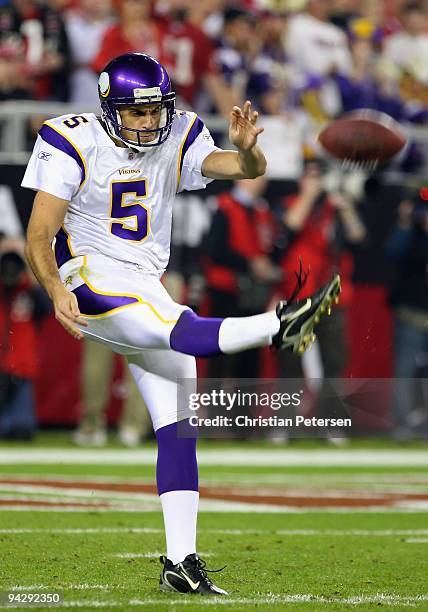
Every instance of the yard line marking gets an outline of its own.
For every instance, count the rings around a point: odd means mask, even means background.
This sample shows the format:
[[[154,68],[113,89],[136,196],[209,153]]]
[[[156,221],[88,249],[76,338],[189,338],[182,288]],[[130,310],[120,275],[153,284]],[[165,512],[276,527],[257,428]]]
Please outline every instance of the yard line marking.
[[[14,506],[22,506],[27,508],[31,508],[36,511],[40,508],[49,508],[53,509],[60,508],[64,508],[68,509],[73,508],[87,511],[91,510],[96,511],[136,511],[142,512],[147,511],[157,511],[161,508],[158,501],[143,500],[135,503],[111,500],[76,499],[66,497],[62,498],[29,496],[26,497],[18,496],[11,497],[10,494],[7,498],[0,496],[0,510]]]
[[[376,507],[395,508],[424,511],[428,509],[428,494],[419,492],[406,494],[401,492],[386,492],[331,489],[326,488],[317,492],[312,489],[283,488],[279,490],[271,487],[239,487],[232,490],[230,486],[225,485],[218,487],[201,487],[201,511],[228,512],[250,511],[261,512],[290,512],[297,508],[312,511],[319,509],[358,507],[364,510],[372,510]],[[72,507],[87,506],[122,511],[136,511],[159,510],[160,502],[153,485],[111,484],[97,484],[89,480],[83,481],[48,481],[33,479],[17,481],[10,477],[0,481],[0,507],[18,505],[37,507],[53,506]]]
[[[389,474],[365,474],[355,473],[345,474],[337,472],[338,473],[321,474],[305,474],[305,481],[312,486],[317,484],[322,487],[327,482],[333,482],[348,486],[356,483],[365,485],[369,484],[376,487],[380,484],[388,485],[407,484],[426,486],[428,482],[428,475],[423,473],[417,474],[413,472],[404,472]],[[276,484],[280,485],[292,483],[296,483],[300,484],[302,481],[302,474],[279,473],[275,474],[263,473],[251,473],[251,474],[229,471],[220,475],[207,474],[203,478],[204,482],[218,482],[222,484],[229,481],[233,483],[240,482],[252,484],[254,482],[260,482],[263,484]],[[1,474],[2,477],[10,477],[10,474]]]
[[[162,552],[148,552],[146,553],[116,553],[111,555],[111,556],[119,558],[131,559],[136,558],[158,558],[166,553]],[[206,552],[200,552],[199,550],[198,555],[202,557],[210,557],[214,556],[214,553]]]
[[[428,543],[428,538],[409,538],[404,541],[407,543]]]
[[[92,500],[99,498],[119,501],[120,500],[129,500],[133,501],[138,500],[149,501],[158,500],[158,495],[154,493],[134,492],[125,492],[110,490],[99,490],[75,488],[66,488],[51,486],[43,486],[36,484],[32,485],[8,484],[4,484],[0,482],[0,498],[12,493],[24,494],[27,493],[31,494],[36,493],[48,496],[56,495],[59,500],[59,494],[65,498],[73,497],[76,498],[89,498]],[[33,495],[30,499],[36,499]]]
[[[395,502],[388,506],[370,505],[357,507],[353,505],[345,506],[314,506],[306,507],[293,505],[293,506],[218,500],[201,498],[199,504],[199,512],[233,513],[288,514],[317,514],[321,512],[329,514],[407,514],[426,513],[428,509],[428,501],[407,500],[402,502]],[[26,502],[18,497],[7,500],[0,497],[0,512],[7,511],[30,512],[87,512],[90,508],[93,512],[112,513],[141,513],[157,511],[160,507],[153,502],[126,503],[122,501],[110,502],[106,500],[90,504],[81,499],[77,502],[72,502],[65,497],[61,502],[53,501],[46,497],[41,500],[34,501],[34,497],[29,497]]]
[[[74,590],[97,590],[106,591],[110,590],[110,585],[94,584],[92,585],[88,583],[74,584],[72,583],[67,586],[69,587],[65,587],[63,588]],[[117,588],[116,586],[115,589]]]
[[[47,585],[39,584],[35,584],[31,585],[12,585],[9,589],[9,590],[14,591],[32,591],[45,590],[49,588]]]
[[[5,510],[38,511],[70,511],[74,510],[85,512],[89,510],[100,512],[137,512],[160,511],[160,501],[155,495],[152,501],[147,499],[138,503],[119,501],[114,502],[89,500],[86,504],[82,498],[75,502],[65,497],[61,498],[46,497],[38,499],[34,496],[25,498],[21,497],[6,500],[0,496],[0,512]],[[228,501],[209,499],[201,499],[199,503],[199,512],[245,512],[272,513],[295,512],[296,508],[292,507],[258,503],[254,504],[235,501]]]
[[[64,608],[87,608],[85,609],[94,608],[123,608],[124,605],[135,605],[128,603],[113,601],[91,600],[70,600],[68,601],[64,601],[59,605],[55,605],[55,608],[59,609]],[[10,608],[10,606],[0,606],[0,608]]]
[[[138,528],[131,527],[127,528],[33,528],[11,529],[0,529],[0,534],[27,534],[36,533],[69,534],[95,534],[130,533],[128,534],[137,533],[135,534],[143,533],[147,534],[152,533],[164,533],[164,529],[152,528]]]
[[[406,506],[397,504],[390,507],[369,506],[356,508],[352,506],[331,507],[327,506],[306,508],[301,507],[275,506],[256,504],[244,504],[225,502],[211,502],[211,500],[201,500],[198,512],[231,513],[292,514],[315,514],[319,513],[334,514],[410,514],[426,514],[428,510],[428,504],[413,504],[409,502]],[[89,511],[100,513],[106,513],[141,514],[154,511],[153,507],[148,508],[143,506],[121,506],[111,505],[107,507],[95,506],[72,506],[68,507],[63,505],[24,505],[11,502],[10,504],[0,504],[0,513],[5,511],[24,512],[34,512],[85,513]]]
[[[11,505],[4,505],[0,506],[0,512],[4,511],[23,512],[42,512],[76,513],[87,513],[90,508],[86,507],[67,507],[51,505],[52,506],[28,506],[9,504]],[[118,513],[141,513],[145,511],[143,508],[119,508],[111,507],[105,508],[97,507],[92,509],[93,512],[102,513],[109,513],[113,512]]]
[[[372,595],[361,595],[346,597],[330,597],[307,594],[273,595],[257,598],[222,598],[218,597],[206,598],[198,598],[198,607],[206,606],[231,605],[244,605],[253,606],[264,604],[271,605],[282,604],[305,603],[333,604],[350,605],[384,604],[392,606],[412,605],[428,601],[428,595],[406,596],[383,593],[379,593]],[[97,599],[77,600],[64,601],[59,607],[82,608],[113,608],[155,606],[164,606],[195,605],[194,597],[184,597],[172,599],[165,598],[133,599],[126,602],[113,600],[105,601]],[[9,606],[0,606],[4,609]]]
[[[33,479],[33,480],[54,481],[74,482],[77,478],[80,481],[97,483],[98,484],[122,484],[124,480],[123,476],[112,476],[76,474],[63,474],[54,472],[50,472],[45,474],[21,472],[20,473],[10,472],[0,472],[0,480],[12,478],[17,481]],[[152,484],[154,483],[154,478],[141,476],[138,477],[126,475],[126,482],[136,485],[141,484],[141,485]],[[409,472],[404,476],[409,478],[413,475]]]
[[[337,467],[344,466],[407,467],[411,466],[428,467],[428,454],[425,450],[407,449],[384,450],[380,449],[336,449],[314,450],[266,449],[212,449],[203,449],[198,452],[200,466],[218,465],[267,466],[324,466]],[[0,464],[31,464],[52,464],[69,465],[82,464],[105,465],[155,465],[157,452],[155,448],[134,450],[110,449],[91,449],[37,448],[35,449],[9,449],[0,451]]]
[[[66,586],[62,587],[61,591],[65,589],[78,590],[96,590],[107,591],[110,589],[110,585],[82,583],[75,584],[71,583]],[[52,587],[48,585],[38,584],[31,585],[14,585],[8,588],[13,591],[23,591],[52,590]],[[119,587],[115,586],[115,590]]]
[[[159,558],[160,556],[164,554],[164,552],[149,552],[145,553],[117,553],[110,555],[113,557],[128,559],[149,558]]]
[[[398,596],[381,593],[373,596],[337,597],[330,598],[308,594],[302,594],[253,598],[227,598],[213,597],[209,599],[204,599],[198,600],[198,606],[207,605],[231,605],[238,604],[245,605],[276,604],[297,603],[306,602],[311,603],[313,602],[325,604],[348,604],[352,605],[367,604],[379,604],[398,605],[418,603],[428,601],[428,595],[414,596]],[[126,605],[133,606],[162,605],[195,605],[194,599],[175,599],[171,600],[156,598],[143,600],[135,599],[129,601]],[[124,603],[114,602],[114,607],[120,607]],[[100,607],[100,603],[105,607],[103,602],[97,602],[94,607]],[[74,602],[70,602],[72,608]]]
[[[36,483],[23,485],[16,483],[2,483],[0,480],[0,497],[4,497],[8,494],[14,493],[23,494],[27,493],[31,494],[35,493],[49,495],[58,495],[60,492],[63,497],[76,497],[95,499],[99,498],[115,500],[152,500],[158,498],[157,494],[137,491],[131,491],[125,492],[113,490],[105,490],[74,487],[48,486]],[[388,492],[372,492],[361,490],[350,490],[332,489],[321,491],[316,491],[307,488],[303,489],[291,489],[275,491],[272,488],[260,487],[250,489],[238,488],[239,495],[243,497],[262,497],[268,495],[274,495],[278,497],[286,497],[290,498],[303,496],[323,498],[337,498],[337,497],[353,499],[355,498],[384,499],[392,495]]]
[[[361,530],[357,529],[345,530],[287,530],[285,529],[276,531],[276,535],[301,536],[345,536],[380,537],[412,535],[428,535],[428,530],[424,529],[418,530],[406,530],[402,529],[392,530]]]
[[[308,536],[372,536],[376,537],[401,536],[428,536],[428,529],[399,529],[377,530],[343,529],[345,530],[319,529],[280,529],[276,530],[258,529],[204,529],[204,533],[224,535],[269,535]],[[44,534],[88,535],[93,534],[159,534],[164,533],[164,530],[159,528],[137,527],[122,527],[117,528],[20,528],[0,529],[0,534],[33,534],[37,533]]]
[[[215,500],[223,502],[258,503],[264,498],[271,498],[264,501],[270,505],[302,506],[300,499],[306,497],[313,502],[307,504],[312,507],[324,505],[323,500],[338,500],[334,505],[341,506],[345,500],[349,500],[354,505],[353,500],[361,501],[368,500],[366,505],[379,505],[375,502],[390,501],[391,504],[414,502],[426,504],[428,500],[428,494],[414,491],[404,492],[399,487],[397,491],[369,491],[362,489],[323,488],[323,489],[287,487],[279,489],[271,486],[241,486],[232,490],[229,484],[221,486],[201,486],[201,501]],[[57,481],[33,478],[24,481],[10,477],[4,479],[0,478],[0,499],[13,493],[21,496],[26,493],[32,495],[36,493],[44,495],[61,495],[67,498],[78,497],[92,500],[103,499],[119,501],[149,500],[161,506],[154,485],[139,485],[121,482],[121,489],[117,483],[97,483],[90,479],[73,481],[61,479]],[[281,504],[282,499],[289,499],[291,504]],[[297,504],[292,503],[293,499],[297,500]],[[313,503],[318,499],[320,503]],[[364,502],[358,505],[364,506]]]
[[[428,485],[428,475],[409,472],[402,472],[393,474],[344,474],[316,474],[306,475],[305,480],[313,489],[323,488],[328,483],[333,483],[338,487],[345,487],[349,489],[357,485],[364,485],[365,488],[372,487],[379,491],[379,487],[387,489],[398,487],[403,491],[403,485],[411,492]],[[302,478],[300,474],[261,474],[257,473],[249,474],[233,472],[228,472],[220,476],[216,475],[207,475],[200,480],[206,485],[215,486],[221,486],[229,482],[233,484],[237,482],[248,485],[266,485],[291,486],[295,483],[301,484]],[[0,472],[0,480],[12,478],[18,482],[33,479],[36,483],[39,479],[48,482],[52,481],[75,482],[76,480],[103,485],[110,484],[123,484],[123,477],[78,474],[70,475],[57,474],[53,472],[46,474]],[[126,476],[126,482],[135,485],[148,485],[153,484],[153,478]]]

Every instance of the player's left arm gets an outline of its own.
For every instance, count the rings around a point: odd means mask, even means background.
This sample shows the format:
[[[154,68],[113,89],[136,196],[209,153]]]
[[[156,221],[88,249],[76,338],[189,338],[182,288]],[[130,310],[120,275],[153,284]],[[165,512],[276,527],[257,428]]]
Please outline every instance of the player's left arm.
[[[205,177],[216,179],[230,179],[237,180],[256,177],[264,174],[266,170],[266,159],[263,152],[257,143],[257,139],[263,128],[256,126],[258,115],[257,111],[251,111],[251,102],[247,100],[242,108],[235,106],[230,114],[229,137],[231,143],[236,147],[238,151],[231,151],[221,150],[210,153],[203,161],[201,170]]]

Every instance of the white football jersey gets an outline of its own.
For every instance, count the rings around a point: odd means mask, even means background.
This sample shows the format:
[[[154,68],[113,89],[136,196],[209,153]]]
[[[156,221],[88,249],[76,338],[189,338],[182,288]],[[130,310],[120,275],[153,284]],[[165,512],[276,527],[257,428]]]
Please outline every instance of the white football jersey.
[[[58,268],[74,256],[100,253],[118,260],[136,263],[141,270],[162,275],[169,261],[172,218],[172,206],[177,192],[204,188],[212,180],[202,176],[201,165],[206,156],[217,149],[206,127],[198,116],[191,112],[177,111],[170,134],[165,143],[141,154],[116,145],[104,129],[95,114],[67,115],[48,120],[41,128],[22,182],[22,186],[46,192],[70,202],[63,225],[56,237],[55,252]]]

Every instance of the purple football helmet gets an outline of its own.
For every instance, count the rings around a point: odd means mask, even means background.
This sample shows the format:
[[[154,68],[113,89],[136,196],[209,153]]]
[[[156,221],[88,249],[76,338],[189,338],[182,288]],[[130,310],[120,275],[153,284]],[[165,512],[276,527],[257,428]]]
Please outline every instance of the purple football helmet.
[[[149,55],[138,53],[128,53],[117,57],[108,63],[99,76],[98,87],[103,119],[109,132],[112,137],[120,140],[128,146],[141,151],[145,151],[162,144],[168,137],[170,133],[175,114],[175,92],[171,91],[171,83],[168,75],[163,65]],[[159,127],[151,130],[130,128],[123,125],[119,111],[120,106],[127,105],[146,105],[159,103],[161,108]],[[125,139],[121,132],[124,128],[135,135],[135,141]],[[140,137],[152,133],[153,139],[147,142]]]

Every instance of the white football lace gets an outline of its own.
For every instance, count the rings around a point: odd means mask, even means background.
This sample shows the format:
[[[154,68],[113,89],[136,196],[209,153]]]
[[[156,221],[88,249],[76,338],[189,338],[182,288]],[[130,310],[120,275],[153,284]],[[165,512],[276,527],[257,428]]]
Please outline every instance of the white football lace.
[[[373,172],[377,167],[379,163],[379,159],[371,160],[353,160],[348,158],[342,159],[341,170],[351,171],[362,170],[362,171]]]

